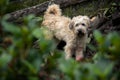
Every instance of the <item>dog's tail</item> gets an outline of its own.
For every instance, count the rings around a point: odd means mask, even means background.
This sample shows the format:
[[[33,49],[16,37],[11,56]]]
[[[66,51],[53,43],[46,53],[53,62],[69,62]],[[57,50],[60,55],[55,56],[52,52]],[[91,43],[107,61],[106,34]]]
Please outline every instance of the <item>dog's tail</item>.
[[[53,5],[50,5],[45,13],[47,15],[52,15],[61,16],[61,10],[59,6],[60,5],[55,4],[51,4]]]

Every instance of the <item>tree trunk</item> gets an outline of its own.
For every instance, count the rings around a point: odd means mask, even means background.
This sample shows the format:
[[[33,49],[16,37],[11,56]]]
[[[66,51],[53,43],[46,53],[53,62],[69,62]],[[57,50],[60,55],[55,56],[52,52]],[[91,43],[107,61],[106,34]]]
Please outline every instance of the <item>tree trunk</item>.
[[[9,16],[10,14],[10,16],[8,20],[9,21],[14,21],[21,17],[22,17],[29,14],[33,14],[38,15],[44,12],[50,3],[52,3],[59,4],[61,8],[65,7],[79,3],[86,1],[88,0],[52,0],[51,2],[49,1],[43,3],[38,5],[27,8],[13,12],[8,14]]]

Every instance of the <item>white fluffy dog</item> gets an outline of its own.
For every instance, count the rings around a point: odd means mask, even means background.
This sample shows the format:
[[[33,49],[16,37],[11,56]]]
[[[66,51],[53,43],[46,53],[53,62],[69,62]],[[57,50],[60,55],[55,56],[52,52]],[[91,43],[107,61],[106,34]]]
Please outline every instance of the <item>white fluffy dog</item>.
[[[72,18],[74,19],[67,18],[69,17],[62,16],[61,12],[61,8],[60,10],[59,5],[53,4],[54,5],[50,5],[46,11],[44,15],[44,19],[42,23],[45,26],[43,27],[47,27],[53,34],[53,36],[59,40],[62,40],[66,42],[66,46],[64,47],[66,55],[66,59],[69,59],[71,57],[76,57],[74,58],[78,61],[81,61],[84,57],[83,51],[85,50],[87,37],[88,33],[87,34],[87,29],[90,25],[90,19],[86,16],[80,16],[82,15]]]

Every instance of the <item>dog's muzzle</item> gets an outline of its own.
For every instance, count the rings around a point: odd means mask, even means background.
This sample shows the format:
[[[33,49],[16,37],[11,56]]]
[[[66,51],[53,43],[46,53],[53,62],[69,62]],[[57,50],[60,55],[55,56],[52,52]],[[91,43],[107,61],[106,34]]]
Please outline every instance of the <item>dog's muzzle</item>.
[[[81,37],[85,35],[84,31],[80,29],[80,31],[79,29],[77,34],[80,38]]]

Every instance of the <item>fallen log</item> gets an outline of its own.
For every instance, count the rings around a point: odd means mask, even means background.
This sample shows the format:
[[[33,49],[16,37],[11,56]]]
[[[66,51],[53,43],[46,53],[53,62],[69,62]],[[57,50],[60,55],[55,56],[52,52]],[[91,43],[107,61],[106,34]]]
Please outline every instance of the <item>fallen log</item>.
[[[47,1],[41,4],[38,4],[38,5],[27,8],[13,12],[8,14],[9,15],[11,16],[9,17],[8,21],[14,21],[21,17],[25,16],[29,14],[32,14],[39,15],[43,13],[51,2],[57,4],[59,4],[61,8],[76,4],[86,1],[88,0],[54,0],[50,1]]]

